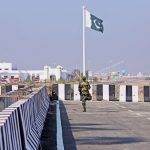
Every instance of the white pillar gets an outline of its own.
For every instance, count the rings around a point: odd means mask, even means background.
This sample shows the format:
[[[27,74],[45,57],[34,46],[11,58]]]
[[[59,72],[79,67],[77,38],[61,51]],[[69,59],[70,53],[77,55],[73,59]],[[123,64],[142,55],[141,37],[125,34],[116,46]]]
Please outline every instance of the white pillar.
[[[12,91],[18,90],[18,85],[12,85]]]
[[[132,98],[133,102],[138,102],[138,86],[132,86]]]
[[[80,101],[80,94],[78,90],[78,84],[74,84],[74,100],[76,101]]]
[[[103,85],[103,100],[105,100],[109,101],[109,85]]]
[[[122,102],[126,102],[126,85],[120,85],[120,101]]]
[[[93,87],[94,86],[90,85],[91,89],[90,87],[89,93],[91,94],[92,97],[93,91]]]
[[[58,99],[61,100],[65,100],[65,85],[63,84],[58,84]]]

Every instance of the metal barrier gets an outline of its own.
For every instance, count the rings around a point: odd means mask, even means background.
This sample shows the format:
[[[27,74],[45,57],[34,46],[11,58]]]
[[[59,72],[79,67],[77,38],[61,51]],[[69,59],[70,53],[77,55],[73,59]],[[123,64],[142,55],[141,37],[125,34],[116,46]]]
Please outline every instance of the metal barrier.
[[[7,97],[9,96],[5,97],[7,96],[1,96],[0,99],[0,112],[12,104],[17,101],[16,97],[15,99],[11,97]]]
[[[31,94],[29,99],[26,99],[20,100],[15,103],[11,105],[0,113],[0,149],[5,150],[37,150],[39,146],[40,142],[40,138],[44,124],[45,119],[49,106],[49,98],[45,87],[42,87],[37,93]]]

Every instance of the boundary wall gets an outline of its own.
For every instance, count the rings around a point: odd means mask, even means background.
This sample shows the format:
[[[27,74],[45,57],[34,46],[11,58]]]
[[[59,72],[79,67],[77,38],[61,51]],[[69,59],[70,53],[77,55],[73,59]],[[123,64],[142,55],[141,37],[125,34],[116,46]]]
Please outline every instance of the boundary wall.
[[[99,101],[103,100],[107,101],[111,101],[130,102],[150,102],[150,86],[127,85],[103,84],[97,84],[95,85],[91,85],[90,93],[92,96],[92,100]],[[58,98],[56,99],[61,100],[69,100],[80,101],[80,95],[78,89],[78,84],[71,84],[68,86],[69,84],[53,84],[52,87],[52,91],[56,94]]]

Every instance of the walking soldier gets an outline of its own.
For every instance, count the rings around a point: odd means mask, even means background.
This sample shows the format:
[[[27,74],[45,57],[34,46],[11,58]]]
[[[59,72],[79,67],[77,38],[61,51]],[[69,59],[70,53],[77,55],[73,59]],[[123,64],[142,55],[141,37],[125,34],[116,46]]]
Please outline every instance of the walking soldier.
[[[78,89],[80,93],[80,100],[82,101],[83,111],[84,112],[86,112],[86,100],[90,100],[91,98],[91,96],[89,92],[90,86],[89,82],[87,80],[86,82],[86,77],[84,76],[83,75],[82,79],[79,84]]]

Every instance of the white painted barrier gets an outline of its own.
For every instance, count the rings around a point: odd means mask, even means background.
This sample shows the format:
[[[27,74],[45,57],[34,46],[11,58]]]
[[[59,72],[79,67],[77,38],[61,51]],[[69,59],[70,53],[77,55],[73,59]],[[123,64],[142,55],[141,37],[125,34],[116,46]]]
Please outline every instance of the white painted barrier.
[[[61,100],[65,100],[65,85],[63,84],[58,84],[58,99]]]
[[[132,98],[133,102],[138,102],[138,86],[132,86]]]
[[[118,92],[119,92],[119,101],[124,102],[129,101],[134,102],[138,102],[139,100],[138,86],[132,86],[131,84],[132,89],[131,91],[127,91],[129,92],[133,95],[129,96],[126,95],[128,95],[126,91],[129,86],[127,85],[120,85],[120,88]],[[103,100],[110,101],[113,96],[113,99],[111,100],[115,100],[116,96],[115,98],[115,90],[117,89],[114,89],[114,92],[112,96],[112,91],[110,91],[111,89],[110,90],[110,85],[106,84],[102,84],[102,95],[101,95]],[[59,100],[65,100],[65,84],[58,84],[58,96]],[[73,87],[73,92],[74,90],[73,96],[73,100],[75,101],[79,101],[80,99],[80,94],[78,90],[78,84],[74,84]],[[92,97],[93,93],[93,87],[94,86],[90,85],[91,87],[89,91]],[[131,100],[129,99],[130,97],[131,99]]]
[[[131,91],[132,93],[131,98],[131,102],[138,102],[139,100],[138,86],[131,86]],[[126,102],[127,100],[127,96],[126,92],[127,88],[126,90],[127,86],[128,85],[120,85],[120,101],[122,102]]]
[[[126,85],[120,85],[120,101],[122,102],[126,102]]]
[[[12,91],[14,91],[18,90],[18,85],[12,85]]]
[[[80,101],[80,94],[78,90],[78,85],[80,84],[74,84],[74,100],[76,101]]]
[[[105,100],[109,101],[109,85],[103,85],[103,100]]]
[[[93,87],[94,86],[90,85],[91,89],[90,87],[89,93],[91,94],[92,97],[93,93]]]

